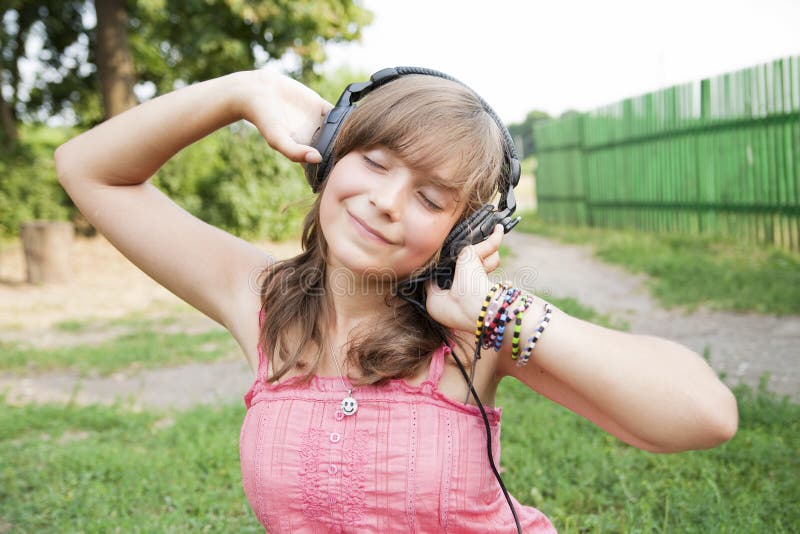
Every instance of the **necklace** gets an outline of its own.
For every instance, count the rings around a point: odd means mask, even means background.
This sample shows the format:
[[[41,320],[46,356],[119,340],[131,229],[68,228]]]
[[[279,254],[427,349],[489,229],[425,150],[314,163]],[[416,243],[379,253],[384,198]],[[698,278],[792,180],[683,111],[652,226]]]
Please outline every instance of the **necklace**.
[[[348,395],[342,400],[340,405],[342,413],[347,416],[350,416],[355,414],[358,408],[358,403],[352,396],[353,388],[348,388],[343,379],[343,375],[334,351],[329,341],[328,345],[331,355],[333,358],[342,384]]]

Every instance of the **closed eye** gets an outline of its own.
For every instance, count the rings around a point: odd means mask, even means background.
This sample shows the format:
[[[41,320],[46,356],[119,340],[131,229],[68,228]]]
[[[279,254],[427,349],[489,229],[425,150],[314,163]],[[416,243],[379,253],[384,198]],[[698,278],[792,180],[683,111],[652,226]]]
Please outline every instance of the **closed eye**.
[[[424,203],[430,208],[435,211],[441,211],[443,208],[436,204],[426,197],[423,193],[419,193],[420,196]]]
[[[371,159],[365,155],[361,155],[363,159],[367,165],[376,169],[383,170],[387,170],[383,166]]]

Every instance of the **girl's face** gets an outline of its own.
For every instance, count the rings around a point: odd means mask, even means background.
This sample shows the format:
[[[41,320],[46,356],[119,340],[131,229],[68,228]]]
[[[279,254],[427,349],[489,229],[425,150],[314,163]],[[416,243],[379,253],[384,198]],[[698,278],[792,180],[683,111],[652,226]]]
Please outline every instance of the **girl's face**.
[[[448,187],[449,169],[441,168],[429,173],[409,168],[398,155],[389,149],[378,146],[350,152],[339,160],[329,175],[320,206],[321,229],[329,246],[329,260],[333,268],[343,267],[355,273],[370,273],[402,279],[427,262],[439,249],[450,230],[457,221],[460,213],[457,191]]]

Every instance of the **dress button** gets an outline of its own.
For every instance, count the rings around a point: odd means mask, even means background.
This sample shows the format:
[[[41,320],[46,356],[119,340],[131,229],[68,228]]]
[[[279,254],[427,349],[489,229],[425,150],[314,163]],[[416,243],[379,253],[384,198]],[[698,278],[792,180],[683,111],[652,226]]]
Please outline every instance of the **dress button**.
[[[337,411],[335,415],[335,418],[337,421],[341,421],[344,417],[344,413],[342,411],[338,410]]]
[[[335,464],[331,464],[328,469],[329,474],[332,475],[336,474],[336,473],[338,470],[337,466]]]
[[[341,437],[339,433],[335,432],[334,432],[330,434],[330,441],[333,443],[337,443],[340,441]]]

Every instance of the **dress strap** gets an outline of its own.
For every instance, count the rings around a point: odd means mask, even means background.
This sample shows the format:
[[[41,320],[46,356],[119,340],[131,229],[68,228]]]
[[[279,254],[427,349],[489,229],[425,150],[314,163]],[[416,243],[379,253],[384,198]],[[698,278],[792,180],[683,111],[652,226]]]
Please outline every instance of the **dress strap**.
[[[434,353],[432,357],[428,373],[428,376],[425,381],[432,384],[433,386],[437,388],[443,372],[445,355],[449,354],[450,350],[444,342]]]

